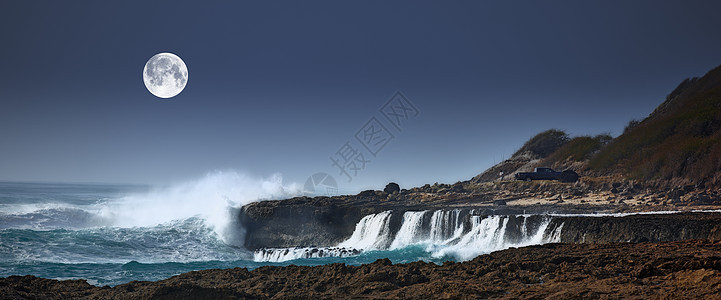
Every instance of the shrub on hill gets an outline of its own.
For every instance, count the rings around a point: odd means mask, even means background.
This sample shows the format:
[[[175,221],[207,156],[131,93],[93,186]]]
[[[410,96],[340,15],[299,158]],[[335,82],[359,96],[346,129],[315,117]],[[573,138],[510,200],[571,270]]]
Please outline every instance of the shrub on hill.
[[[525,143],[513,156],[520,156],[527,152],[529,152],[537,157],[542,158],[546,157],[568,142],[569,138],[567,134],[563,131],[555,129],[550,129],[536,135]]]
[[[542,165],[552,165],[557,162],[568,161],[577,162],[589,159],[613,139],[609,134],[602,134],[593,137],[589,136],[574,137],[558,149],[552,153],[542,161]]]

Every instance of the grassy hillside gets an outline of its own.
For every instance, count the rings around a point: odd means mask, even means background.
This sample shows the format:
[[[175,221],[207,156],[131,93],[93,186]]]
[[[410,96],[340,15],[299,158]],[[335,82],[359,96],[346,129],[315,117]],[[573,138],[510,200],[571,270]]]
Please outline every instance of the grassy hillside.
[[[610,135],[586,136],[570,138],[565,132],[553,129],[542,132],[532,138],[521,147],[510,159],[492,167],[485,172],[473,178],[472,182],[480,182],[497,180],[500,171],[507,175],[541,166],[549,166],[559,169],[571,168],[579,172],[584,176],[603,175],[612,175],[641,180],[677,180],[689,183],[709,183],[721,186],[721,121],[721,65],[700,78],[686,79],[668,95],[667,99],[645,119],[641,121],[632,120],[622,135],[614,139]]]
[[[514,153],[512,157],[517,157],[525,155],[535,158],[544,158],[551,154],[568,142],[569,138],[567,134],[563,131],[555,129],[550,129],[536,135],[526,142],[519,150]]]
[[[558,149],[546,157],[541,162],[542,165],[552,166],[557,167],[561,165],[577,162],[583,162],[589,160],[595,155],[612,140],[611,136],[606,134],[602,134],[593,137],[589,136],[574,137]]]
[[[697,182],[714,178],[721,169],[721,119],[721,67],[717,67],[701,78],[688,79],[682,82],[649,117],[630,127],[620,136],[613,140],[589,160],[589,167],[593,170],[601,172],[618,171],[631,178],[644,180],[682,178]]]

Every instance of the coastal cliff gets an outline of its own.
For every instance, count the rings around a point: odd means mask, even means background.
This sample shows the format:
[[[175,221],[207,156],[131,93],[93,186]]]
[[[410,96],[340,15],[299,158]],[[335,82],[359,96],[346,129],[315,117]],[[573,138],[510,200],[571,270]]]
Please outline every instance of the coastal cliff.
[[[603,243],[626,242],[651,242],[676,241],[694,239],[706,239],[714,241],[721,240],[721,213],[689,212],[685,213],[663,214],[643,214],[618,217],[611,216],[595,217],[568,216],[554,218],[550,226],[559,226],[563,224],[559,242],[568,243]]]
[[[397,238],[402,227],[413,227],[416,242],[429,239],[433,231],[442,230],[464,234],[473,230],[473,218],[480,220],[493,216],[499,216],[504,224],[495,224],[492,230],[505,230],[500,233],[493,233],[503,237],[505,241],[515,241],[520,233],[536,230],[541,219],[547,220],[548,226],[543,234],[548,237],[556,231],[560,234],[557,242],[572,243],[593,243],[667,241],[674,241],[690,239],[721,240],[721,212],[649,213],[613,213],[608,206],[539,205],[519,206],[499,205],[474,205],[445,208],[434,206],[405,206],[388,203],[377,205],[326,205],[306,199],[311,205],[305,202],[261,202],[248,205],[241,210],[239,218],[246,230],[245,247],[251,250],[270,248],[311,247],[333,247],[350,238],[363,218],[388,211],[388,216],[375,222],[383,222],[387,232],[382,236],[374,237],[387,244]],[[442,242],[452,236],[438,237],[434,242]],[[406,215],[416,213],[416,219],[412,220]],[[592,214],[590,209],[596,209],[597,214]],[[452,223],[448,218],[456,218]],[[453,216],[445,213],[454,212]],[[442,215],[445,219],[438,219]]]

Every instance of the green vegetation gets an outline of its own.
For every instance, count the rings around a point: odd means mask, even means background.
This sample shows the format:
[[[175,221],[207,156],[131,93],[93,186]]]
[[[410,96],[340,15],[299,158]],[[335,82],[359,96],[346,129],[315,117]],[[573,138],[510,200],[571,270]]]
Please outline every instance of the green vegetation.
[[[555,129],[550,129],[538,134],[526,142],[513,156],[519,156],[525,152],[529,152],[538,157],[546,157],[568,142],[569,138],[567,134],[563,131]]]
[[[668,179],[680,177],[695,181],[711,177],[721,169],[721,95],[721,66],[711,71],[702,78],[685,80],[668,96],[667,100],[652,114],[641,122],[631,122],[623,134],[611,142],[589,161],[589,168],[599,171],[607,171],[620,170],[628,176],[635,179]]]
[[[551,129],[540,133],[530,139],[514,154],[512,158],[493,167],[472,179],[476,183],[496,180],[500,171],[510,174],[523,168],[528,169],[533,167],[548,166],[565,169],[570,168],[590,176],[623,176],[630,179],[653,180],[681,179],[686,182],[721,184],[721,65],[700,78],[686,79],[668,95],[665,101],[643,120],[631,120],[624,130],[623,134],[615,139],[606,134],[570,138],[563,130]],[[540,162],[533,161],[540,158]]]
[[[543,165],[552,165],[557,162],[567,161],[571,161],[575,162],[588,160],[598,151],[612,140],[611,136],[607,134],[602,134],[594,137],[588,136],[575,137],[570,140],[543,160]]]

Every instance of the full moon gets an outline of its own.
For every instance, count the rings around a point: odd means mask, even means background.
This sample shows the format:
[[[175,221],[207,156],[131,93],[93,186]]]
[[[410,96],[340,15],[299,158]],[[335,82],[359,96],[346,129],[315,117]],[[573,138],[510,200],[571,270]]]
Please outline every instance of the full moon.
[[[143,80],[147,89],[154,95],[161,98],[170,98],[179,94],[186,86],[188,79],[188,70],[183,60],[175,54],[169,53],[158,53],[150,58],[145,65],[143,72]]]

